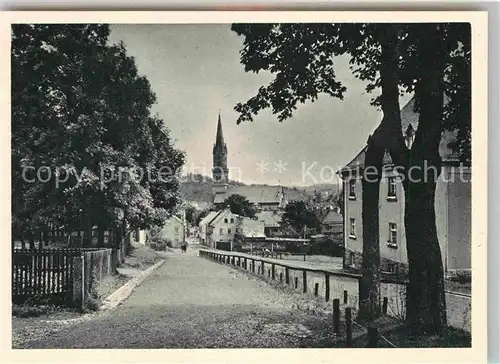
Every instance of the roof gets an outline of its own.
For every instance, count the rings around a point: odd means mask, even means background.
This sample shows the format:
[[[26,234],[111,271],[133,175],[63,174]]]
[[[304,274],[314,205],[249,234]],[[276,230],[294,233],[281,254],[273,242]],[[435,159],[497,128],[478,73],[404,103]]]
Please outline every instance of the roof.
[[[263,211],[256,214],[257,219],[263,222],[265,227],[280,227],[281,217],[281,215],[276,212],[272,211]]]
[[[211,223],[216,216],[221,212],[219,211],[210,211],[208,215],[206,216],[200,221],[199,226],[202,226]]]
[[[241,222],[240,229],[240,233],[243,237],[252,238],[265,238],[266,236],[264,230],[265,227],[262,221],[257,220],[250,218],[244,217],[239,221]]]
[[[232,195],[237,194],[243,196],[248,199],[252,203],[258,204],[267,203],[280,203],[283,195],[282,186],[237,186],[235,187],[229,187],[225,193],[215,195],[214,200],[215,204],[221,203],[227,198]]]
[[[212,226],[219,221],[223,217],[229,217],[227,216],[239,218],[240,216],[232,213],[229,207],[228,207],[219,211],[218,214],[208,223]]]
[[[322,223],[326,224],[337,223],[343,223],[343,216],[335,211],[336,210],[332,210],[323,218]]]
[[[412,98],[401,110],[401,131],[404,136],[409,126],[411,126],[415,132],[418,126],[419,113],[415,111],[415,98]],[[448,146],[449,142],[454,138],[454,133],[447,131],[445,131],[442,138],[440,146],[440,153],[444,162],[454,160],[456,159],[452,152]],[[345,172],[364,168],[365,154],[368,146],[364,146],[362,150],[344,167],[337,172],[341,174]],[[386,149],[384,156],[383,163],[385,165],[392,164],[392,159]]]

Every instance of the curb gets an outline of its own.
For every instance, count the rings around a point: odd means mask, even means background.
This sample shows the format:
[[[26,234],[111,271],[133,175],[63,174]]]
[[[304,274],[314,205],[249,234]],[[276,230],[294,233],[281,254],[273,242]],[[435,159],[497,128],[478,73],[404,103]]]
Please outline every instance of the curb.
[[[109,310],[115,308],[127,298],[128,298],[135,288],[145,280],[151,273],[162,265],[166,261],[163,259],[158,262],[154,265],[150,267],[137,276],[133,278],[107,297],[104,301],[99,310]]]

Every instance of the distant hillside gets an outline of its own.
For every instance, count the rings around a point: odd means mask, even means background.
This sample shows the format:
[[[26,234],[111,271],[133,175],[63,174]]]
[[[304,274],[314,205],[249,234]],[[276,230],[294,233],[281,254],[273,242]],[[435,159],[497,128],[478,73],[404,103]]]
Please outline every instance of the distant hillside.
[[[197,174],[192,174],[184,177],[180,185],[180,189],[181,195],[184,201],[189,201],[198,203],[202,205],[210,203],[212,200],[212,189],[213,179],[209,177]],[[313,200],[318,193],[332,195],[336,195],[338,191],[338,187],[333,184],[319,184],[303,187],[293,187],[283,186],[286,201],[308,201]],[[244,183],[233,181],[228,182],[229,187],[244,186]],[[252,186],[268,186],[263,184],[252,184]]]
[[[184,176],[180,185],[180,192],[183,200],[188,201],[192,201],[200,203],[208,203],[212,201],[212,191],[213,179],[209,177],[198,174],[191,174]],[[239,186],[244,185],[243,183],[234,181],[229,181],[228,186]]]

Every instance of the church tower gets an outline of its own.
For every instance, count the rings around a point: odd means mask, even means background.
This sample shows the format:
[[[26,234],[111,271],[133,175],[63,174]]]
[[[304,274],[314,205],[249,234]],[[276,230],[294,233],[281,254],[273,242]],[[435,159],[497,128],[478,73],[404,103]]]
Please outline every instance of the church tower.
[[[227,147],[223,136],[221,120],[220,114],[219,112],[216,139],[213,149],[213,164],[212,175],[214,182],[213,189],[213,193],[217,194],[226,192],[227,188],[228,179],[227,156]]]

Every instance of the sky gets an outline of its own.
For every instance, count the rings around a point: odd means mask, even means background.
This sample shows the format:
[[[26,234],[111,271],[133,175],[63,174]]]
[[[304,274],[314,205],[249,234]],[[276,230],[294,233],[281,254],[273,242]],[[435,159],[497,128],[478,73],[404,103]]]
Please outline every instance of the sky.
[[[365,91],[366,84],[358,80],[350,72],[347,57],[338,58],[336,62],[337,78],[348,88],[343,101],[324,95],[320,96],[316,102],[299,105],[292,118],[281,122],[269,111],[263,111],[251,122],[236,125],[238,115],[233,108],[239,102],[244,102],[256,94],[259,87],[267,84],[274,76],[268,73],[246,73],[239,59],[244,39],[230,30],[230,24],[134,25],[111,25],[110,41],[114,43],[121,41],[125,44],[128,55],[133,56],[140,74],[147,77],[157,97],[157,104],[152,108],[164,121],[177,148],[186,151],[186,161],[184,172],[200,173],[211,177],[212,159],[212,150],[215,139],[218,115],[220,111],[224,136],[228,151],[228,163],[231,179],[249,183],[278,185],[303,186],[319,183],[334,183],[338,181],[334,173],[355,157],[365,144],[369,135],[377,127],[382,113],[368,103],[374,95]]]

